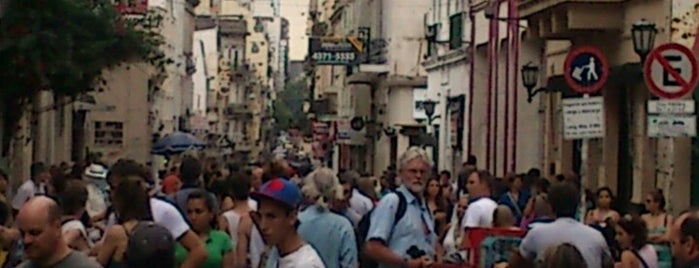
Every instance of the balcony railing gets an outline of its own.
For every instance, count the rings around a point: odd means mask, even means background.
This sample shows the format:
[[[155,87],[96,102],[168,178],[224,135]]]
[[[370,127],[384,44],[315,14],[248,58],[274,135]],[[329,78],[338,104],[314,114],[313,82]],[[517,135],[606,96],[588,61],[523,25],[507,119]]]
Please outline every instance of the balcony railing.
[[[247,119],[251,119],[253,115],[253,111],[249,105],[248,104],[238,103],[234,103],[228,105],[225,110],[224,113],[228,118],[233,119],[240,119],[242,120]]]
[[[247,22],[243,18],[231,17],[224,17],[219,20],[219,32],[223,35],[239,36],[243,36],[247,34]]]

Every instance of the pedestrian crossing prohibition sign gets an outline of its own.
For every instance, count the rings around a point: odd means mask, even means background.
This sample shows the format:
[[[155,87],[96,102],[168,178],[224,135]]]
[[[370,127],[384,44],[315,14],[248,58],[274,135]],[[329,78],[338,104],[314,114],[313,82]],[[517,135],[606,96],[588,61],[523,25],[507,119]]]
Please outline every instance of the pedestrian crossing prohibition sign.
[[[693,91],[697,84],[699,76],[697,60],[692,51],[683,45],[675,43],[668,43],[659,46],[652,51],[648,56],[644,65],[644,80],[650,92],[657,97],[665,99],[676,99],[684,97]]]
[[[602,88],[608,79],[609,73],[609,66],[607,60],[598,48],[590,46],[584,46],[573,49],[566,58],[565,63],[565,78],[568,85],[575,91],[579,93],[586,94],[594,93]]]

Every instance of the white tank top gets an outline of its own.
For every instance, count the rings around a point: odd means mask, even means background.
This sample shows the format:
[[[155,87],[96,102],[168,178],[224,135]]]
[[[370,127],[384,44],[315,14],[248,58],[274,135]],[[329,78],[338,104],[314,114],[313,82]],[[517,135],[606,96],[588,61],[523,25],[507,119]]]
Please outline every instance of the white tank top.
[[[648,268],[657,268],[658,266],[658,257],[655,249],[652,245],[648,244],[638,250],[638,254],[648,266]],[[639,265],[640,268],[644,268],[642,264]]]
[[[238,236],[237,238],[238,232],[237,234],[241,217],[238,213],[231,210],[224,212],[222,215],[225,219],[227,223],[227,231],[229,234],[234,245],[237,245],[238,241]]]
[[[257,227],[253,225],[248,246],[248,254],[252,267],[258,267],[260,260],[261,255],[265,249],[265,244],[259,231]],[[231,210],[223,213],[222,216],[226,219],[227,223],[227,229],[234,245],[237,245],[238,243],[237,231],[239,227],[241,217],[238,213]]]
[[[61,228],[62,230],[63,235],[64,234],[69,231],[74,230],[78,230],[83,239],[87,242],[89,247],[92,248],[94,245],[93,241],[89,237],[86,229],[82,222],[78,220],[71,220],[62,224]]]

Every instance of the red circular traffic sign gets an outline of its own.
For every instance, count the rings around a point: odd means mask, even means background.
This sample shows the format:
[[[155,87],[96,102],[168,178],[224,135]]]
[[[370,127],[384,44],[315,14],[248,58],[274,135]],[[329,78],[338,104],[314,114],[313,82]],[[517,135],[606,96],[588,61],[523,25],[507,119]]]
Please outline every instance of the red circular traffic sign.
[[[658,46],[648,56],[644,64],[644,80],[650,92],[657,97],[665,99],[676,99],[684,97],[693,91],[699,81],[699,73],[697,60],[693,53],[690,49],[683,45],[675,43],[669,43]]]
[[[574,49],[567,55],[564,68],[564,76],[567,83],[574,91],[584,94],[588,94],[596,92],[602,88],[607,81],[609,76],[609,65],[607,59],[598,48],[590,46],[582,46]]]

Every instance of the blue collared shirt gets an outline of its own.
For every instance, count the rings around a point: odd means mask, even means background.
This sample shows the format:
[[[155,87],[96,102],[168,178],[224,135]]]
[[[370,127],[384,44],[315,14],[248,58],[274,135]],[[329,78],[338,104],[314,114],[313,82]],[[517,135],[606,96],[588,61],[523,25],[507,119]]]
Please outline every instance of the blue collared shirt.
[[[298,230],[299,235],[308,243],[314,247],[323,261],[326,267],[349,268],[353,268],[358,267],[358,253],[354,231],[353,227],[349,220],[343,216],[334,213],[327,209],[322,209],[312,204],[299,214],[298,219],[300,223]]]
[[[405,186],[401,186],[395,190],[402,193],[405,197],[407,203],[405,215],[393,226],[394,219],[399,203],[399,197],[395,194],[387,194],[380,201],[371,215],[371,225],[368,231],[367,240],[378,239],[385,241],[389,249],[399,256],[404,258],[408,258],[407,250],[412,246],[416,246],[419,249],[425,252],[427,256],[433,257],[435,253],[435,248],[437,241],[437,236],[434,230],[434,219],[423,201],[418,200]],[[380,264],[379,267],[387,268],[392,266]]]

